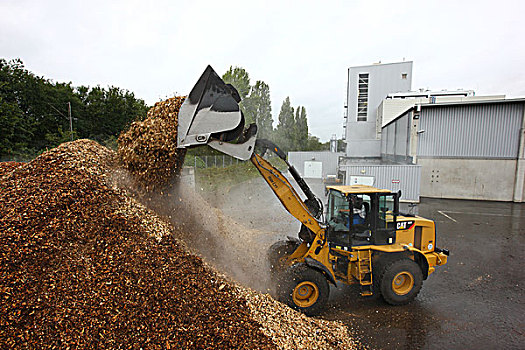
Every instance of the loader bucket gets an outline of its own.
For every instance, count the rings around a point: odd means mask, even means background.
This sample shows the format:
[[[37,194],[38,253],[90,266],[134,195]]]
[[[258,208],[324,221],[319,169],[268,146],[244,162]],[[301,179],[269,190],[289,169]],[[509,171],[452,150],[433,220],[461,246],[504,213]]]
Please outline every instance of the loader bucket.
[[[222,152],[243,160],[249,159],[252,153],[255,141],[256,127],[251,125],[243,136],[244,122],[244,117],[239,107],[240,97],[237,91],[232,85],[224,83],[211,66],[207,67],[180,108],[178,119],[177,148],[184,148],[201,145],[208,145]],[[237,143],[229,143],[229,141],[237,141]]]

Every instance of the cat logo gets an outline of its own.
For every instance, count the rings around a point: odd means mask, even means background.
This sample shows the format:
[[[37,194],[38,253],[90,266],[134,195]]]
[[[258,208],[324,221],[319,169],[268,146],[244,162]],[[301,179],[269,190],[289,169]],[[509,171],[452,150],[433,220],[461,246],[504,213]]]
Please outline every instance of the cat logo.
[[[397,230],[406,230],[411,229],[415,222],[413,221],[404,221],[402,222],[397,222]]]

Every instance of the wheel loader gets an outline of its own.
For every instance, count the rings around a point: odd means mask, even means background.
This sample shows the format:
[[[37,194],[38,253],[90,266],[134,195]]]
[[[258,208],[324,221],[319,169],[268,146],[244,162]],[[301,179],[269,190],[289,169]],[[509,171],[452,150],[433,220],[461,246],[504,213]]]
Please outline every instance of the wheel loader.
[[[402,193],[363,185],[341,186],[327,186],[328,200],[326,209],[294,167],[288,163],[286,155],[278,146],[267,140],[257,139],[257,127],[253,124],[244,129],[244,117],[239,107],[240,97],[234,87],[224,82],[209,65],[189,94],[179,111],[177,148],[185,148],[206,145],[238,159],[251,161],[288,212],[301,222],[299,237],[277,242],[270,247],[268,254],[272,274],[277,282],[277,292],[279,299],[293,308],[310,315],[321,313],[329,296],[329,284],[336,286],[338,282],[358,285],[362,296],[380,296],[390,305],[401,305],[411,302],[422,288],[422,282],[438,267],[446,264],[449,252],[436,246],[436,229],[433,221],[415,215],[401,214],[399,210],[399,199]],[[263,156],[268,151],[272,151],[286,163],[289,172],[305,196],[304,201],[285,176]]]

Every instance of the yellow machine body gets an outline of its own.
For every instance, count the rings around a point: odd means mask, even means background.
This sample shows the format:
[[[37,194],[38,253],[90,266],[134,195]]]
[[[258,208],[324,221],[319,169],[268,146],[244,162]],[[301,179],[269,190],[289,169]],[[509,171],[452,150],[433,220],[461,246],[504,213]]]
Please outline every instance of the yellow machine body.
[[[348,284],[359,284],[365,287],[361,290],[362,295],[372,295],[373,276],[372,272],[374,260],[381,255],[390,254],[404,254],[412,260],[416,260],[422,269],[425,278],[435,271],[435,267],[444,265],[447,261],[447,255],[434,250],[436,241],[435,226],[433,221],[418,216],[410,217],[396,216],[396,238],[395,243],[386,245],[362,245],[349,247],[335,244],[331,246],[327,243],[326,225],[318,221],[312,216],[303,202],[285,176],[259,155],[253,154],[251,160],[288,212],[315,233],[315,239],[310,243],[305,241],[289,256],[285,257],[284,266],[291,266],[298,263],[314,264],[323,271],[330,281],[335,282],[335,280]],[[338,191],[344,195],[359,194],[391,193],[391,191],[363,185],[354,185],[352,186],[327,186],[328,190]],[[334,270],[338,260],[343,258],[349,260],[347,271],[343,272]],[[391,212],[386,218],[386,222],[393,222],[394,217]],[[416,248],[416,236],[419,241]]]

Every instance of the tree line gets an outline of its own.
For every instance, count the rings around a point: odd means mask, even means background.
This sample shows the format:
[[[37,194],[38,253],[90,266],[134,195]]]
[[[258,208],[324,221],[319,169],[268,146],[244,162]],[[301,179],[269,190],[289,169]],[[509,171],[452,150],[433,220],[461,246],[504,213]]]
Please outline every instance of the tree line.
[[[329,150],[329,143],[321,143],[318,138],[309,133],[306,108],[302,106],[293,107],[289,97],[286,97],[282,104],[279,114],[276,128],[273,127],[273,123],[270,94],[270,87],[263,81],[259,80],[252,85],[247,71],[240,67],[231,67],[222,77],[225,82],[233,85],[238,91],[242,99],[240,106],[245,118],[247,124],[256,123],[258,127],[258,137],[274,141],[280,148],[287,151]]]
[[[104,145],[114,148],[119,134],[128,127],[131,122],[144,119],[149,108],[143,100],[137,97],[130,91],[113,86],[104,87],[74,86],[70,83],[60,83],[38,76],[26,69],[21,59],[10,60],[0,59],[0,161],[11,160],[29,160],[46,150],[57,146],[61,143],[72,139],[85,138],[92,139]],[[306,110],[304,106],[292,107],[289,96],[283,101],[279,116],[277,127],[273,127],[270,91],[269,85],[259,79],[252,86],[249,75],[242,67],[232,67],[223,75],[223,79],[237,88],[242,99],[241,106],[247,124],[255,122],[258,126],[258,137],[272,140],[285,151],[302,150],[327,150],[329,145],[319,142],[318,138],[309,134]]]
[[[40,153],[72,139],[89,138],[107,146],[115,146],[118,135],[133,121],[145,117],[148,107],[142,99],[136,98],[132,92],[112,86],[107,88],[82,86],[75,87],[70,83],[58,83],[36,75],[25,68],[23,62],[18,59],[8,61],[0,58],[0,160],[27,160],[33,158]]]

